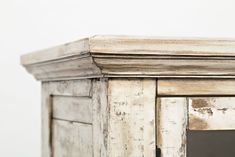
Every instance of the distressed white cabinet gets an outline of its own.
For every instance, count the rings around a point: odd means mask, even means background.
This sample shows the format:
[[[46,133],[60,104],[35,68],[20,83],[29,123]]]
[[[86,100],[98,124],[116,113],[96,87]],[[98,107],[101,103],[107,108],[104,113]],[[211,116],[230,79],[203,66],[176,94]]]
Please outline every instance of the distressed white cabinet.
[[[118,36],[94,36],[59,46],[21,56],[21,63],[36,79],[42,81],[42,157],[154,157],[158,155],[164,157],[187,157],[187,130],[235,130],[235,41],[230,39],[188,39]]]

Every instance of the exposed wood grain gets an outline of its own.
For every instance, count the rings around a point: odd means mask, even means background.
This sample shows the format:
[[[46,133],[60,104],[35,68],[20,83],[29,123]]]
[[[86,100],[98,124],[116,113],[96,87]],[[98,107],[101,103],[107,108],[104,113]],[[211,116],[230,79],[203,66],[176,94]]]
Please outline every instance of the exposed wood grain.
[[[233,79],[159,79],[158,82],[158,95],[166,96],[173,95],[177,95],[181,96],[188,95],[235,95],[235,80]]]
[[[109,97],[108,97],[110,109],[109,132],[108,142],[109,150],[109,156],[122,157],[154,157],[155,155],[155,102],[156,80],[152,79],[132,79],[128,80],[124,79],[114,79],[109,81]]]
[[[108,157],[108,131],[109,108],[108,104],[108,100],[107,96],[108,94],[107,90],[108,88],[107,79],[103,79],[97,80],[99,79],[94,79],[92,82],[93,85],[92,92],[93,93],[92,98],[93,109],[92,113],[93,113],[92,119],[93,123],[93,157]]]
[[[144,55],[150,54],[159,55],[183,55],[204,56],[235,56],[235,41],[231,39],[223,39],[201,38],[171,38],[151,37],[147,37],[125,36],[102,36],[98,35],[90,38],[90,51],[94,53],[110,54],[126,54],[131,55],[135,54]]]
[[[74,123],[56,120],[53,120],[52,126],[53,136],[53,157],[93,157],[92,152],[92,126],[90,125],[78,123],[74,122]]]
[[[203,97],[199,98],[189,98],[189,129],[192,130],[235,130],[235,98],[233,97],[210,97],[204,98],[206,97]]]
[[[172,98],[165,97],[163,98],[157,98],[157,118],[158,116],[157,125],[157,146],[161,149],[161,153],[162,157],[186,157],[186,141],[187,117],[187,105],[186,98],[176,98],[172,97]]]
[[[53,96],[53,107],[52,105],[53,118],[65,120],[80,122],[85,123],[92,123],[92,99],[87,97],[79,97],[61,96]]]

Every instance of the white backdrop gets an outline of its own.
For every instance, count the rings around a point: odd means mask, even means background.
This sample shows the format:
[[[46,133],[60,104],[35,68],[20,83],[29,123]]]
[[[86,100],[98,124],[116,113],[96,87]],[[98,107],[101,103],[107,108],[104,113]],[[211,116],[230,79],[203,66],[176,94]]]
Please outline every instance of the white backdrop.
[[[35,81],[19,64],[19,56],[25,53],[48,47],[79,39],[80,38],[97,34],[105,34],[138,35],[198,37],[235,37],[235,0],[105,0],[12,0],[0,0],[0,100],[0,157],[40,157],[40,83]]]

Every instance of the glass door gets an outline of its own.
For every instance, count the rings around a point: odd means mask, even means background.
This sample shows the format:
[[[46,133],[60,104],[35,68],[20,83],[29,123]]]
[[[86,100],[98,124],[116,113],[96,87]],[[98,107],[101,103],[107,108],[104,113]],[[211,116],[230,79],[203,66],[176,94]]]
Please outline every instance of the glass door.
[[[157,130],[157,145],[161,150],[161,157],[235,157],[235,130],[235,108],[235,97],[229,97],[225,96],[221,97],[206,96],[200,97],[195,96],[191,97],[175,97],[159,96],[157,99]]]

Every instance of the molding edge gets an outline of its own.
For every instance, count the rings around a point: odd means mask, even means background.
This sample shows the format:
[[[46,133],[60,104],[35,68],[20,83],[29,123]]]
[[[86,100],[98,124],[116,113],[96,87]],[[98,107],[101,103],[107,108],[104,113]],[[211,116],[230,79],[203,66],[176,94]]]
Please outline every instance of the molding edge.
[[[41,81],[64,80],[89,78],[112,77],[149,77],[172,78],[235,78],[235,40],[223,40],[187,39],[170,39],[126,37],[112,36],[95,36],[59,46],[49,49],[25,55],[21,57],[21,62],[28,72],[32,74],[36,79]]]

